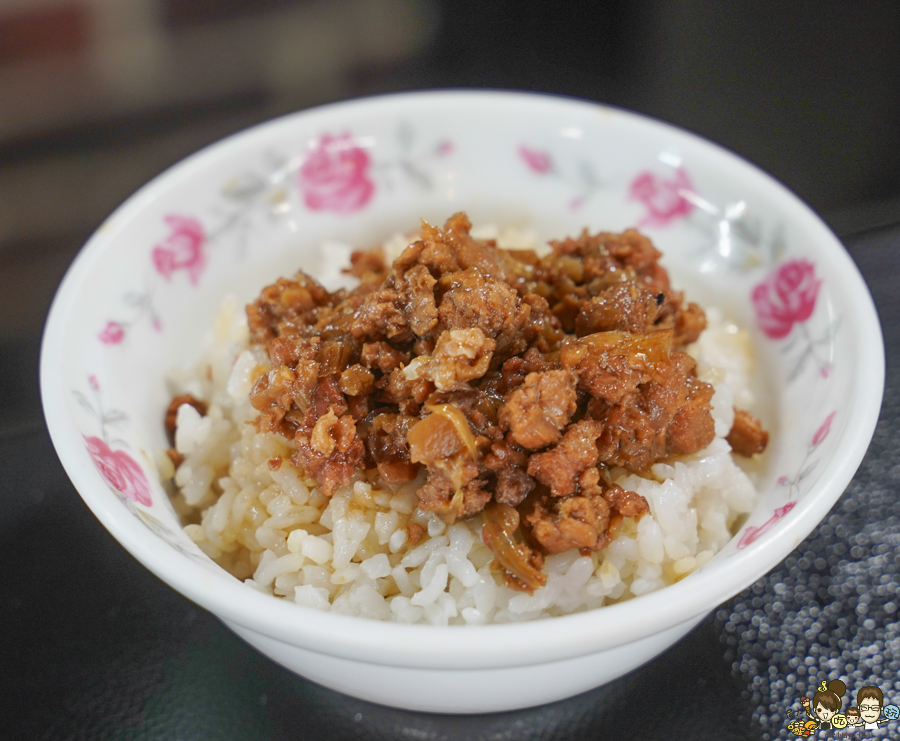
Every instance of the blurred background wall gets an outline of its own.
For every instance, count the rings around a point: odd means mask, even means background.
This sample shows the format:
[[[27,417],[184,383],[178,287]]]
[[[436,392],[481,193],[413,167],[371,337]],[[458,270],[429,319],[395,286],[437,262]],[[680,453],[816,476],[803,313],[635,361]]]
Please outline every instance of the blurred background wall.
[[[396,90],[454,86],[518,88],[573,95],[630,108],[688,128],[747,157],[793,188],[842,233],[900,217],[900,3],[895,0],[600,0],[585,2],[526,0],[0,0],[0,335],[37,337],[54,289],[77,250],[108,213],[143,183],[191,152],[230,133],[280,114],[329,101]]]

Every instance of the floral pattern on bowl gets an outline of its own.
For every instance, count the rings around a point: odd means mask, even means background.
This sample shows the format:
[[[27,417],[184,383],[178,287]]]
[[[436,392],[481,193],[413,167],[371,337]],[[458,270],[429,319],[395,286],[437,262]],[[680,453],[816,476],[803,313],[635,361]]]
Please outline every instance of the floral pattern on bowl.
[[[298,171],[298,184],[306,207],[315,211],[331,211],[341,214],[349,214],[365,207],[374,194],[375,185],[370,176],[371,160],[367,151],[356,144],[350,134],[346,133],[339,136],[324,134],[314,146]]]
[[[631,181],[628,194],[630,199],[641,202],[646,209],[646,215],[637,222],[637,227],[666,227],[678,219],[687,217],[696,208],[689,196],[696,190],[686,170],[679,166],[669,178],[650,171],[641,172]]]
[[[739,197],[722,204],[704,196],[697,188],[681,158],[662,152],[653,167],[621,177],[615,182],[601,182],[597,172],[603,165],[580,156],[566,166],[559,165],[561,155],[550,150],[522,144],[515,149],[518,160],[532,176],[551,180],[563,186],[568,210],[580,210],[588,201],[608,188],[612,191],[626,187],[626,200],[641,204],[643,213],[635,217],[632,226],[652,230],[667,230],[683,221],[696,231],[694,252],[701,262],[700,269],[705,272],[722,270],[747,272],[759,267],[769,265],[786,254],[781,222],[761,217],[749,208],[746,200]]]
[[[824,379],[831,373],[832,361],[830,356],[832,343],[841,318],[835,316],[820,332],[820,336],[814,338],[807,323],[812,316],[822,282],[817,276],[814,263],[803,258],[784,262],[753,289],[752,300],[759,328],[771,340],[782,340],[788,338],[796,326],[799,337],[792,338],[782,348],[782,352],[793,356],[792,367],[788,374],[788,381],[792,382],[799,377],[809,360]]]
[[[750,525],[745,528],[739,538],[735,550],[741,550],[750,545],[767,532],[781,519],[792,510],[801,496],[806,493],[806,489],[801,486],[803,481],[813,472],[820,460],[810,460],[818,447],[827,437],[837,412],[835,411],[828,415],[813,435],[808,447],[806,454],[800,463],[796,472],[791,478],[785,475],[780,476],[777,481],[778,486],[786,487],[786,493],[789,499],[786,504],[775,508],[770,518],[761,525],[757,526]]]
[[[129,416],[118,409],[104,408],[99,380],[92,374],[88,379],[89,395],[77,390],[73,390],[73,395],[89,420],[86,424],[93,428],[99,428],[99,436],[82,433],[83,442],[91,460],[109,488],[122,502],[126,509],[154,533],[184,554],[206,566],[215,566],[196,546],[185,539],[179,526],[174,529],[149,512],[154,506],[150,478],[132,451],[133,433],[129,428]]]
[[[586,159],[579,159],[572,163],[570,167],[564,168],[557,164],[556,158],[548,151],[535,148],[523,144],[518,147],[517,154],[521,161],[532,174],[554,178],[564,184],[570,192],[567,208],[573,211],[581,208],[602,186],[592,162]]]

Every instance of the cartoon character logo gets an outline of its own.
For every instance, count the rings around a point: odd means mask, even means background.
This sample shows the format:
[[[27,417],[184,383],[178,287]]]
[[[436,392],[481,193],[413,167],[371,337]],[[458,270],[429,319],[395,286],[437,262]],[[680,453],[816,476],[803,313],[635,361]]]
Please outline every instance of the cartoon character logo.
[[[842,708],[841,698],[846,692],[846,684],[842,681],[837,679],[827,683],[823,681],[815,694],[811,704],[808,697],[801,698],[801,703],[810,719],[819,722],[819,729],[828,729],[835,727],[832,721]],[[835,726],[840,728],[846,725],[846,717],[842,715],[838,721],[841,725]]]
[[[816,721],[810,720],[805,721],[799,720],[795,720],[788,724],[788,730],[794,735],[800,737],[808,737],[819,728]]]
[[[807,737],[819,730],[840,729],[860,729],[873,730],[900,718],[900,708],[895,704],[884,705],[883,691],[875,686],[864,686],[856,694],[857,707],[849,707],[842,713],[842,698],[846,693],[847,688],[842,680],[836,679],[829,682],[822,681],[812,699],[805,696],[801,698],[801,703],[808,720],[796,719],[789,722],[787,728],[794,736]],[[788,718],[794,717],[794,710],[788,710]]]
[[[884,705],[883,691],[875,686],[867,686],[860,689],[857,694],[857,703],[860,722],[866,730],[873,730],[900,717],[900,708],[894,704]]]

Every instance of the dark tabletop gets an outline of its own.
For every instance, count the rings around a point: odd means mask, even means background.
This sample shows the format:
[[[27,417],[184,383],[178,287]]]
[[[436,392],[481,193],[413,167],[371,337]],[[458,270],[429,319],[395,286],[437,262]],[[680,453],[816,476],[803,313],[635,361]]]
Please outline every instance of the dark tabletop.
[[[435,739],[746,739],[786,736],[787,717],[819,681],[846,673],[848,686],[871,681],[885,689],[885,702],[900,699],[897,671],[897,556],[900,509],[893,488],[900,475],[900,379],[898,373],[900,305],[894,267],[900,240],[900,223],[844,238],[873,293],[883,325],[887,354],[886,399],[873,443],[851,486],[817,530],[775,571],[709,616],[686,638],[652,662],[613,683],[568,700],[529,710],[480,716],[439,716],[389,709],[341,695],[293,675],[256,653],[209,614],[167,587],[136,562],[97,522],[71,485],[57,459],[42,420],[37,384],[38,341],[26,339],[0,343],[0,471],[0,559],[6,566],[0,589],[0,703],[6,738],[37,739]],[[770,609],[786,583],[795,585],[777,612]]]

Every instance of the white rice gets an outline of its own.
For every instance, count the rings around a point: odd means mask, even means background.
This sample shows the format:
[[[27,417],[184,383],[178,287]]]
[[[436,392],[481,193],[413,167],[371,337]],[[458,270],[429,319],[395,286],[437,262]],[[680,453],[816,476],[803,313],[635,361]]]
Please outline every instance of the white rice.
[[[189,393],[209,403],[205,418],[188,405],[180,406],[177,416],[176,450],[185,457],[177,471],[163,469],[163,476],[173,481],[173,502],[186,523],[185,532],[206,554],[254,589],[316,609],[391,621],[440,625],[501,623],[549,617],[594,608],[645,594],[676,582],[707,562],[730,538],[737,523],[754,505],[755,489],[748,475],[735,463],[725,437],[733,422],[733,405],[752,410],[755,403],[750,389],[751,355],[747,334],[724,321],[718,311],[706,310],[710,326],[692,349],[701,378],[714,384],[713,414],[717,437],[706,450],[653,466],[651,480],[617,469],[612,472],[616,483],[647,498],[651,513],[636,521],[626,518],[619,533],[606,549],[585,557],[575,550],[546,558],[547,584],[530,595],[507,588],[491,565],[493,554],[482,542],[480,516],[449,526],[417,509],[416,490],[422,479],[395,488],[371,485],[361,473],[329,498],[291,466],[292,443],[274,434],[260,434],[246,422],[257,416],[249,401],[249,389],[268,364],[264,349],[249,346],[245,313],[230,299],[222,306],[211,343],[194,367],[173,372],[168,379],[171,394]],[[408,543],[408,527],[415,522],[426,534],[413,548]],[[268,462],[278,456],[283,463],[274,471]]]

